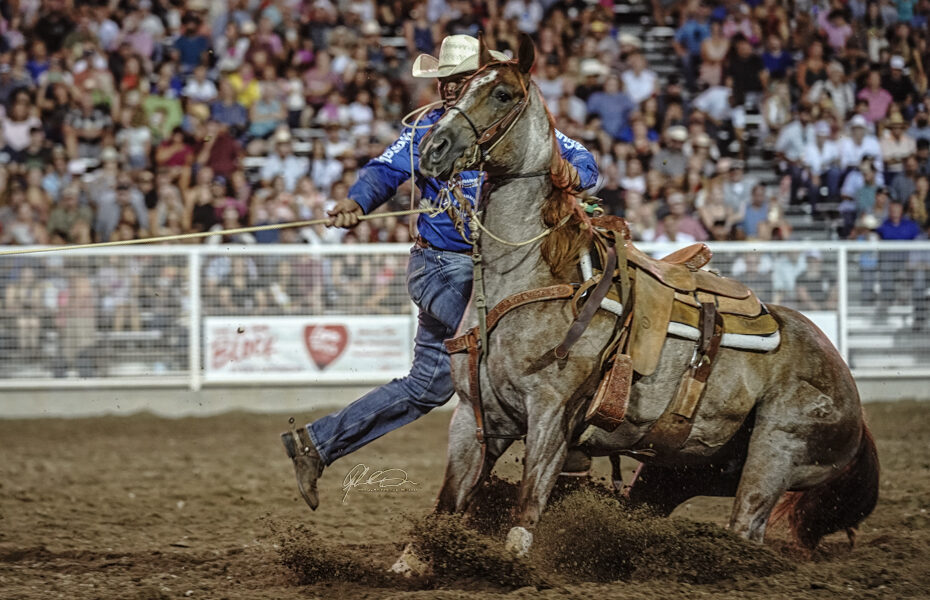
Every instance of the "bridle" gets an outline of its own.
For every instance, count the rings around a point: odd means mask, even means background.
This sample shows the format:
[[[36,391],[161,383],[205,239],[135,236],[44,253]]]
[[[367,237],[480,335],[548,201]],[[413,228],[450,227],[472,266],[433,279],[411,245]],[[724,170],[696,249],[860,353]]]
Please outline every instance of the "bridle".
[[[504,138],[523,113],[528,105],[529,93],[526,85],[521,78],[522,96],[503,116],[482,131],[478,129],[472,118],[462,109],[455,104],[447,109],[448,112],[455,112],[464,118],[475,135],[475,141],[454,164],[454,171],[458,172],[466,170],[478,164],[482,165],[478,170],[483,171],[483,164],[488,160],[491,152]],[[468,88],[472,81],[491,66],[508,63],[494,62],[483,66],[465,80],[461,87],[460,96]]]

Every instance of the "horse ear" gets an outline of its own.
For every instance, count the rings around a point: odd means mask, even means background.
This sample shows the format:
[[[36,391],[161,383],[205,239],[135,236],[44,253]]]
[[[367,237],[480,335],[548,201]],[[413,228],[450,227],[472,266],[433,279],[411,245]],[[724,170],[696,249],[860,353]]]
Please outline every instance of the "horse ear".
[[[520,34],[520,41],[518,51],[518,65],[521,72],[528,74],[534,65],[535,59],[535,48],[531,37],[525,33]]]
[[[489,63],[493,61],[490,51],[485,41],[483,33],[479,33],[478,37],[479,41],[479,56],[478,67],[480,68]]]

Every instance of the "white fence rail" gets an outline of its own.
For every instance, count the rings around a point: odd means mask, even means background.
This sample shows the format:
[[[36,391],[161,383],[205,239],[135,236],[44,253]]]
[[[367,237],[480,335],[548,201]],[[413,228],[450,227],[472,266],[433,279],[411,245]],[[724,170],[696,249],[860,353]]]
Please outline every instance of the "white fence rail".
[[[0,257],[0,387],[21,388],[148,386],[199,386],[226,383],[377,383],[403,374],[411,358],[416,316],[405,288],[406,245],[363,245],[173,246],[110,248]],[[716,243],[711,268],[750,285],[764,301],[799,309],[813,319],[833,340],[858,377],[930,377],[930,343],[926,334],[930,279],[930,242]],[[643,249],[660,256],[675,248],[641,244]]]

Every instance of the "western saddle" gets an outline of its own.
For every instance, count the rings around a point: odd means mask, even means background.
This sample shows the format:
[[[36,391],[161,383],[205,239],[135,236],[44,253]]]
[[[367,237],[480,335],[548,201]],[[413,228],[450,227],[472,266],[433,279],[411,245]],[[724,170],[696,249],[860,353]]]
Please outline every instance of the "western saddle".
[[[675,395],[659,419],[636,447],[639,452],[655,455],[675,451],[687,441],[709,375],[724,334],[771,335],[778,331],[778,323],[750,289],[741,283],[702,269],[713,256],[704,243],[692,244],[661,259],[654,259],[633,246],[625,221],[619,217],[603,216],[591,219],[595,243],[602,270],[583,284],[561,284],[517,293],[503,300],[487,313],[487,332],[491,331],[505,314],[525,304],[549,300],[571,300],[576,317],[562,343],[553,350],[556,359],[564,359],[606,297],[614,302],[614,306],[622,306],[612,340],[602,355],[602,381],[586,412],[586,422],[610,432],[623,421],[634,377],[654,374],[671,322],[678,323],[697,331],[696,349]],[[448,353],[469,352],[469,382],[467,395],[475,408],[479,440],[484,448],[485,437],[498,437],[483,431],[483,416],[478,379],[479,339],[477,327],[445,342]],[[604,270],[613,275],[605,279]]]

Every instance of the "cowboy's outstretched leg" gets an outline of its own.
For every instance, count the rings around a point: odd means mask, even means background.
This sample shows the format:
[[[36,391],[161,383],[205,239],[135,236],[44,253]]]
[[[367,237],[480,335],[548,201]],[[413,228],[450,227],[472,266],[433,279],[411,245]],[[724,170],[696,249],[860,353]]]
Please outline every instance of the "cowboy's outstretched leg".
[[[318,506],[317,481],[324,467],[389,432],[411,422],[438,406],[445,404],[453,394],[449,357],[442,342],[453,335],[464,312],[470,295],[471,277],[471,260],[468,256],[425,249],[414,249],[408,267],[408,291],[420,307],[418,328],[415,340],[414,360],[409,374],[375,389],[344,408],[314,422],[299,430],[300,443],[295,443],[290,432],[281,435],[285,448],[293,461],[301,495],[313,510]]]

